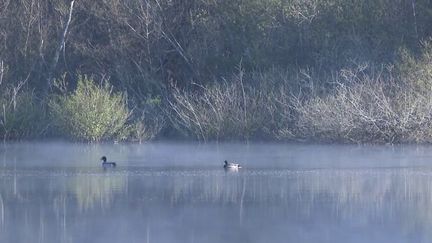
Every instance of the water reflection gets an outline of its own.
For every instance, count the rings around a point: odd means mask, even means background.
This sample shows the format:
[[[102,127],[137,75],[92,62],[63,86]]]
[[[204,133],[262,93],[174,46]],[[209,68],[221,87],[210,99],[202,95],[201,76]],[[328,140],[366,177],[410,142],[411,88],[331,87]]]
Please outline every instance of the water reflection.
[[[127,178],[125,174],[118,174],[114,175],[110,172],[102,174],[79,174],[73,177],[68,184],[71,192],[75,195],[80,211],[85,211],[92,208],[96,205],[101,208],[106,209],[110,207],[113,201],[116,192],[124,192],[127,188]]]
[[[411,169],[268,170],[243,170],[236,173],[226,173],[222,170],[142,169],[109,172],[93,169],[86,171],[66,170],[4,170],[0,172],[0,242],[34,242],[35,238],[40,242],[144,242],[246,242],[266,242],[264,235],[271,236],[271,242],[295,241],[300,242],[389,242],[427,242],[431,240],[432,218],[432,171]]]
[[[376,147],[273,145],[238,145],[202,146],[162,144],[138,146],[132,145],[58,145],[48,144],[12,144],[0,145],[0,242],[89,242],[93,243],[128,242],[253,242],[336,242],[432,242],[432,221],[432,169],[425,166],[432,156],[432,150],[426,147]],[[244,162],[245,167],[237,171],[224,171],[221,160],[231,158]],[[103,153],[118,162],[118,167],[113,170],[103,170],[98,160]]]

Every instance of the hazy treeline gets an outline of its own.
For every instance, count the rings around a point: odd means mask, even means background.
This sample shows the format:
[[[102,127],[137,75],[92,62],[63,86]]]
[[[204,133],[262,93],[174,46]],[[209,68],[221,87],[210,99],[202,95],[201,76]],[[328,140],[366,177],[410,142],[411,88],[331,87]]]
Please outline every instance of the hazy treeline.
[[[144,140],[160,136],[174,136],[191,137],[203,140],[224,139],[306,139],[338,141],[427,142],[432,141],[430,105],[432,65],[432,53],[428,43],[432,30],[432,2],[424,0],[247,0],[187,0],[183,1],[161,0],[106,0],[98,1],[76,0],[0,0],[0,135],[7,139],[52,136],[62,136],[83,140],[123,139]]]

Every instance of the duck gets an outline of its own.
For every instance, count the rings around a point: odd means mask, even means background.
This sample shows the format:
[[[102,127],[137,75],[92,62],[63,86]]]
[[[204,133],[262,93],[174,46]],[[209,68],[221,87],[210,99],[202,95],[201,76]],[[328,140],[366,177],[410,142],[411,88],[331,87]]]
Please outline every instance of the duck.
[[[229,163],[226,159],[224,162],[224,166],[222,166],[226,169],[237,169],[242,168],[239,164],[233,163]]]
[[[116,167],[116,163],[114,162],[107,162],[107,160],[106,156],[102,156],[101,159],[103,161],[102,164],[103,167]]]

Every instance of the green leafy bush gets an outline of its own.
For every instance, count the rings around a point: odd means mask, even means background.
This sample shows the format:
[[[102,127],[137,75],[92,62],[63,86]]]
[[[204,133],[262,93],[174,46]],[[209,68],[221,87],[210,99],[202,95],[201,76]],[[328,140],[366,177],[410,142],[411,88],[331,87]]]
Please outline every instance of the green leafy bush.
[[[79,78],[76,90],[72,94],[56,96],[50,102],[49,106],[51,111],[51,115],[55,123],[59,129],[60,133],[74,139],[90,141],[98,141],[106,139],[111,139],[122,133],[122,130],[125,129],[130,113],[127,107],[124,95],[120,93],[114,93],[111,86],[107,83],[100,85],[96,85],[92,79],[85,76]]]

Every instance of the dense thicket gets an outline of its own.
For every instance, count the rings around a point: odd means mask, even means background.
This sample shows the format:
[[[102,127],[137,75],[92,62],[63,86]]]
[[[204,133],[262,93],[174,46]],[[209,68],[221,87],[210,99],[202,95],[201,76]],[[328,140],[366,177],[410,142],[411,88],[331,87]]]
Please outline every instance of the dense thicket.
[[[157,110],[157,121],[168,120],[167,126],[187,134],[194,134],[194,127],[185,123],[185,110],[180,110],[182,102],[191,101],[190,95],[200,96],[208,92],[222,92],[241,96],[242,103],[232,101],[233,108],[218,118],[227,121],[214,131],[201,131],[198,138],[244,138],[259,137],[275,133],[275,127],[264,128],[253,114],[243,112],[243,119],[234,109],[244,110],[247,102],[257,102],[254,109],[261,109],[269,95],[285,97],[301,91],[301,105],[343,92],[334,83],[344,82],[339,76],[343,70],[353,70],[366,63],[369,67],[361,71],[373,78],[379,72],[386,76],[374,79],[394,80],[400,86],[408,80],[416,82],[412,77],[415,64],[424,57],[425,46],[432,33],[432,2],[425,0],[188,0],[181,1],[165,0],[103,0],[99,1],[81,0],[0,0],[0,81],[2,110],[0,135],[15,137],[6,132],[7,113],[13,113],[20,95],[32,95],[33,102],[38,101],[37,108],[49,113],[48,105],[51,96],[61,94],[54,84],[54,80],[63,79],[67,81],[67,92],[74,92],[80,76],[87,75],[95,80],[107,80],[117,92],[127,94],[128,107],[133,110],[131,126],[146,130],[142,124],[152,120]],[[302,119],[309,122],[315,119],[295,110],[289,105],[292,118],[285,121],[292,127]],[[282,113],[279,101],[265,109],[276,109],[272,114]],[[231,126],[229,120],[248,121],[239,131],[238,125]],[[316,127],[301,130],[303,135],[315,136]],[[45,124],[41,133],[48,134],[51,129]],[[208,100],[208,107],[215,107],[215,100]],[[263,86],[269,87],[270,93],[263,93]],[[393,66],[393,71],[381,71]],[[248,95],[258,100],[248,100]],[[195,100],[200,105],[206,102]],[[242,76],[239,85],[239,72]]]

